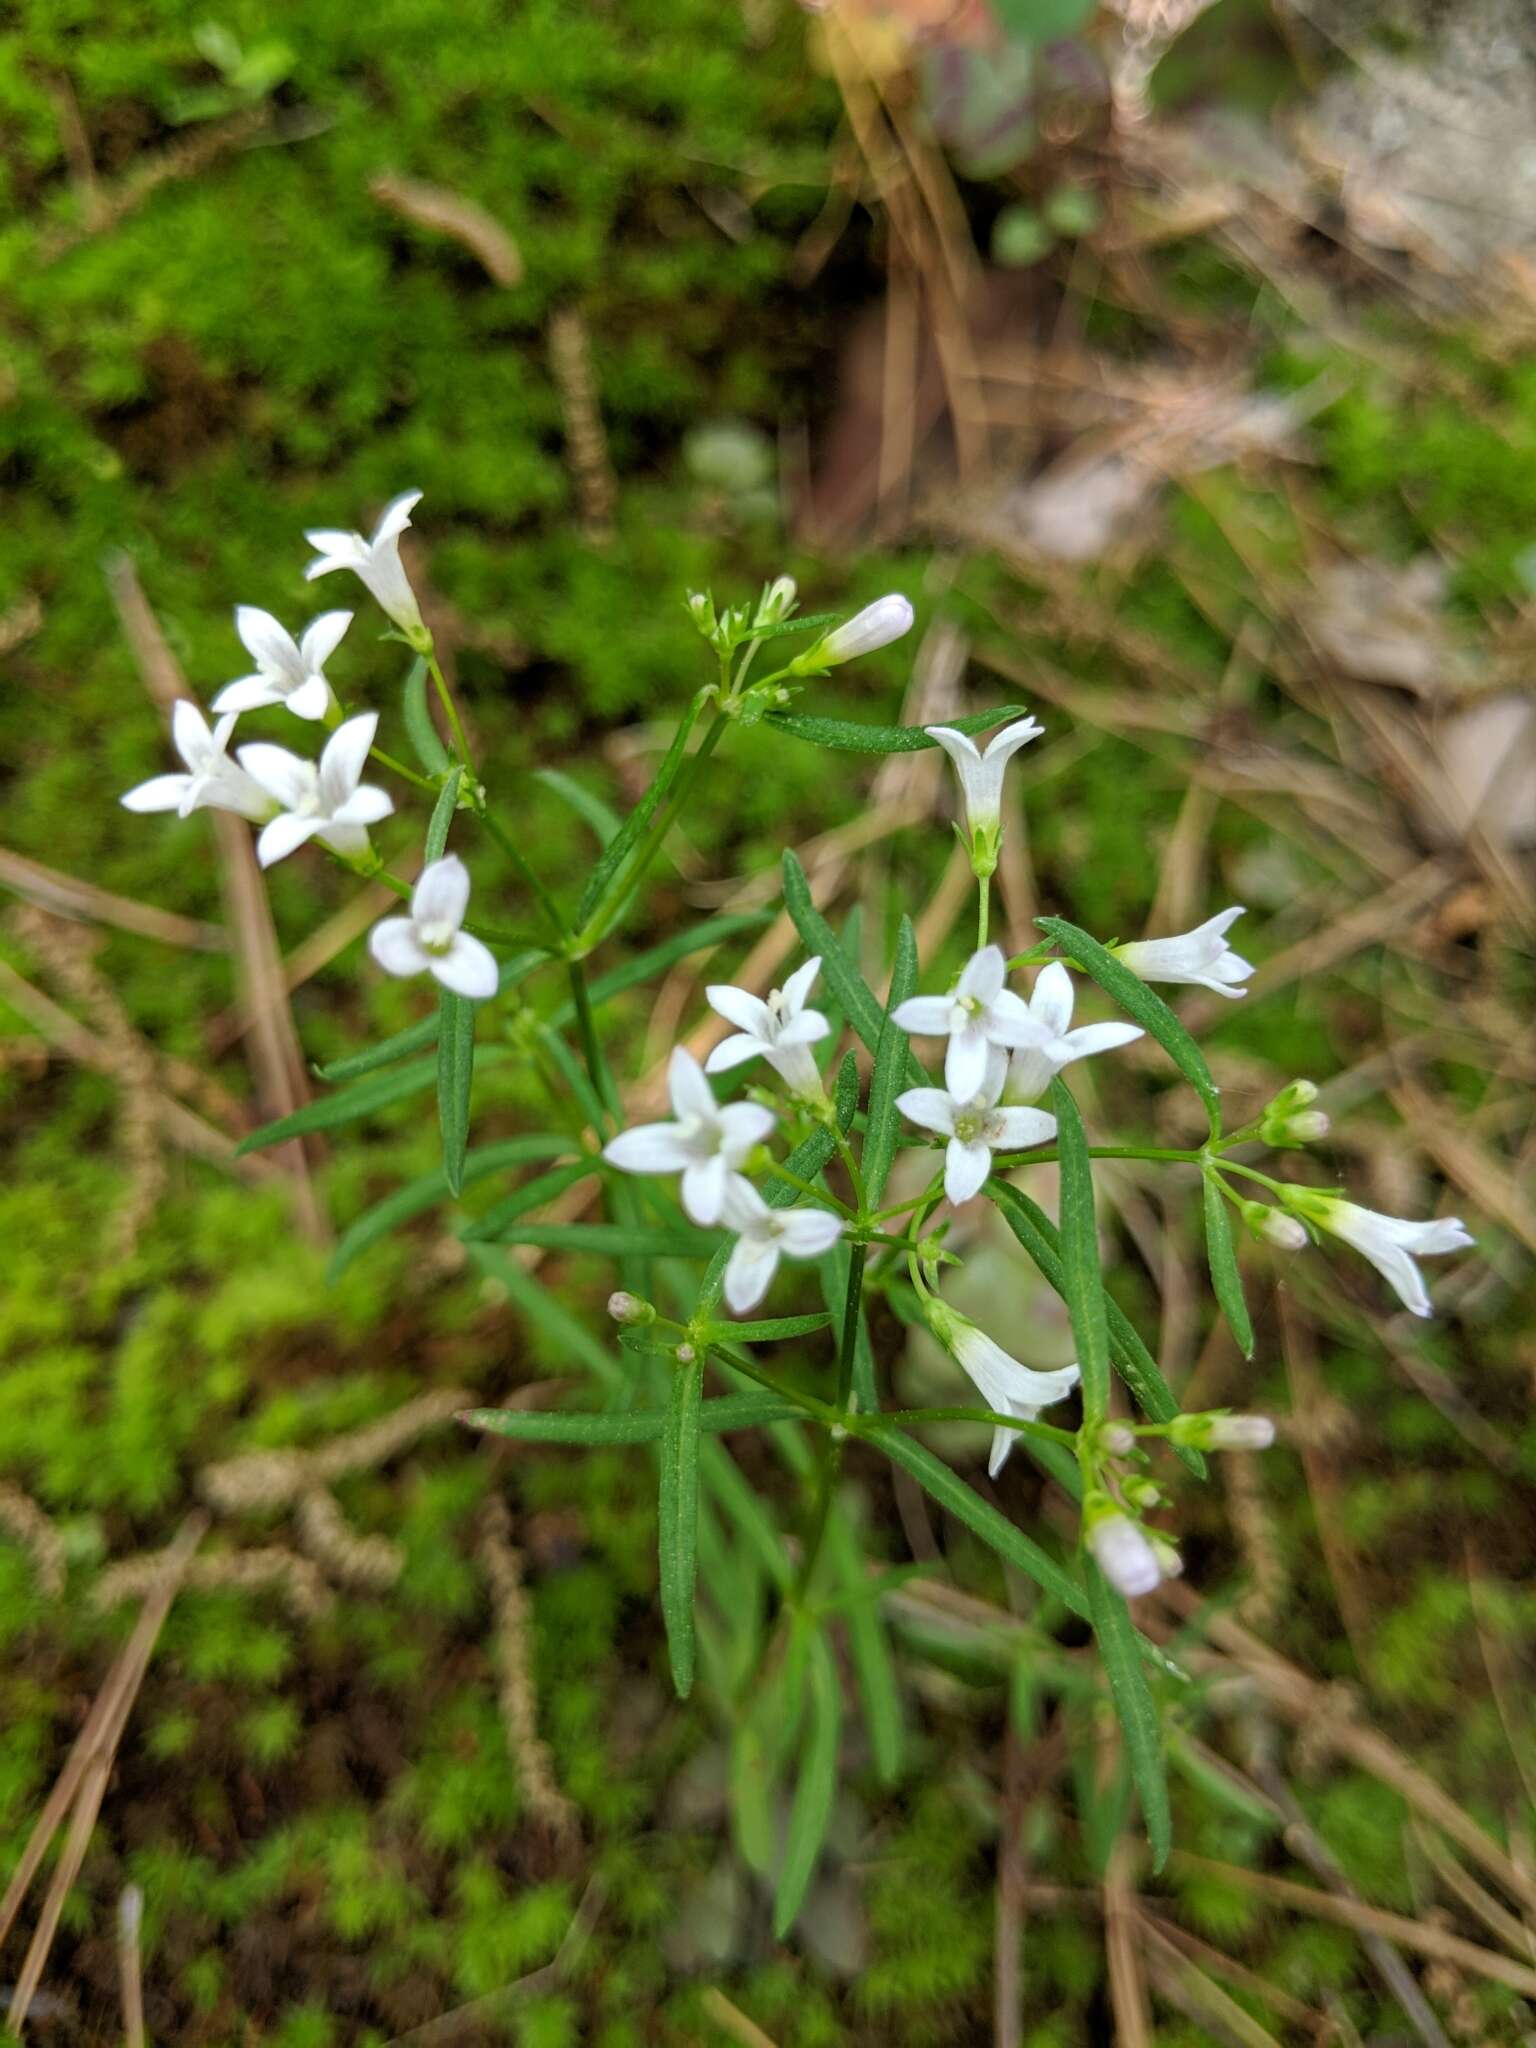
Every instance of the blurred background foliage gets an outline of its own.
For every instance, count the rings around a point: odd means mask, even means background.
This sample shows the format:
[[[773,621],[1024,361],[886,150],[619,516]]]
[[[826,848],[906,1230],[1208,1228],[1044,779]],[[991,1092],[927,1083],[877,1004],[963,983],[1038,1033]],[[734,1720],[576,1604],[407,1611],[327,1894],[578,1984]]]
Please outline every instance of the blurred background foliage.
[[[1494,118],[1453,19],[1250,4],[1128,8],[844,1],[818,22],[774,1],[226,6],[17,0],[0,29],[0,772],[5,778],[0,1322],[0,1838],[13,1865],[132,1618],[130,1569],[248,1452],[323,1458],[339,1534],[298,1481],[221,1511],[151,1663],[28,2030],[58,2041],[121,2039],[116,1902],[139,1886],[149,2037],[176,2042],[383,2043],[458,2011],[451,2039],[1060,2043],[1529,2038],[1530,1945],[1531,1353],[1530,588],[1536,521],[1528,195],[1437,212],[1424,103],[1446,133],[1521,115],[1536,55],[1514,9],[1467,8],[1473,50],[1504,48]],[[404,487],[424,490],[412,557],[482,752],[548,874],[580,872],[588,827],[531,769],[556,767],[623,807],[702,664],[680,593],[708,582],[732,600],[788,568],[815,611],[905,589],[926,636],[817,689],[829,709],[892,719],[1024,697],[1047,721],[1004,899],[1020,944],[1036,908],[1124,937],[1240,899],[1272,992],[1200,1019],[1235,1101],[1335,1072],[1339,1141],[1315,1171],[1387,1209],[1457,1204],[1481,1242],[1428,1332],[1406,1327],[1359,1274],[1250,1256],[1261,1354],[1250,1374],[1204,1325],[1181,1187],[1115,1182],[1116,1293],[1202,1398],[1289,1415],[1284,1449],[1176,1494],[1193,1584],[1232,1634],[1191,1623],[1193,1689],[1170,1699],[1181,1858],[1139,1890],[1116,1761],[1064,1635],[967,1537],[854,1471],[877,1553],[943,1561],[960,1598],[894,1595],[907,1736],[893,1785],[851,1740],[827,1868],[796,1940],[777,1946],[727,1823],[728,1716],[670,1701],[655,1606],[651,1482],[637,1459],[466,1442],[451,1408],[584,1374],[607,1278],[591,1261],[546,1261],[542,1314],[470,1265],[442,1213],[423,1212],[329,1279],[327,1231],[297,1235],[287,1168],[237,1178],[228,1143],[269,1111],[223,929],[226,881],[205,825],[127,817],[115,795],[162,765],[162,725],[121,614],[129,562],[173,657],[203,700],[237,670],[233,601],[305,617],[303,527],[361,524]],[[895,785],[762,732],[738,735],[685,828],[636,949],[727,903],[773,906],[779,848],[818,846],[840,921],[857,909],[873,980],[899,910],[925,906],[925,965],[959,954],[937,777]],[[270,878],[298,1042],[320,1064],[416,1019],[421,994],[366,967],[353,877],[297,859]],[[421,1096],[312,1152],[305,1170],[336,1229],[437,1160]],[[1096,1078],[1105,1128],[1177,1130],[1181,1107],[1153,1059]],[[401,665],[362,613],[333,670],[351,697],[392,708]],[[978,1307],[1051,1335],[1048,1310],[999,1246],[976,1248]],[[648,1074],[672,1030],[635,990],[605,1020],[626,1080]],[[481,1071],[477,1138],[527,1127],[535,1086],[514,1060]],[[61,876],[186,921],[151,937]],[[1039,1478],[1011,1467],[998,1498],[1023,1521],[1051,1515]],[[1337,1926],[1263,1885],[1289,1877],[1344,1903]],[[915,1386],[933,1369],[890,1327],[883,1356]],[[697,1015],[698,962],[663,991],[668,1018]],[[200,1153],[167,1124],[167,1097],[212,1134]],[[1445,1787],[1454,1822],[1372,1744]],[[885,804],[868,844],[821,839]],[[1490,1831],[1515,1876],[1481,1860],[1465,1829]],[[396,1439],[353,1436],[423,1399]],[[0,1972],[11,1984],[35,1915],[27,1909]],[[476,886],[515,887],[484,851]]]

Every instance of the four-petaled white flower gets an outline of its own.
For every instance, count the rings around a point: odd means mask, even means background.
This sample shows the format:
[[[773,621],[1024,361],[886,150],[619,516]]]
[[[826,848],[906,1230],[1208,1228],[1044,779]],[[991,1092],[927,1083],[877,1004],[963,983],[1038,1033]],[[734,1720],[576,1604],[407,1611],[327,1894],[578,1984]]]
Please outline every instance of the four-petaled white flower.
[[[970,848],[974,873],[986,878],[995,871],[1002,832],[1001,802],[1004,772],[1013,755],[1028,742],[1043,735],[1044,728],[1030,716],[1003,728],[981,752],[970,737],[954,728],[936,725],[924,729],[945,751],[957,769],[960,785],[966,838]]]
[[[385,790],[359,782],[379,723],[377,714],[369,712],[345,721],[329,738],[317,764],[270,743],[253,743],[238,750],[241,764],[279,806],[279,813],[264,828],[257,841],[257,856],[263,867],[270,866],[313,837],[348,859],[365,853],[369,845],[367,827],[391,814],[394,804]]]
[[[1034,1421],[1042,1408],[1068,1396],[1077,1385],[1080,1376],[1077,1364],[1051,1371],[1034,1371],[1015,1359],[974,1323],[935,1297],[927,1302],[927,1317],[934,1334],[961,1366],[979,1390],[987,1407],[996,1413],[1015,1416],[1022,1421]],[[1016,1432],[1002,1424],[995,1428],[987,1469],[993,1478],[1000,1472],[1015,1444]]]
[[[1008,1102],[1027,1103],[1040,1099],[1057,1072],[1078,1059],[1124,1045],[1143,1035],[1139,1026],[1109,1021],[1070,1029],[1075,990],[1068,970],[1060,961],[1052,961],[1041,968],[1028,1004],[1031,1033],[1011,1054],[1004,1096]]]
[[[1224,934],[1243,913],[1243,906],[1232,906],[1185,934],[1160,939],[1129,942],[1110,948],[1122,962],[1144,980],[1201,986],[1221,996],[1235,999],[1245,994],[1247,989],[1234,985],[1247,981],[1255,968],[1228,946]]]
[[[1342,1239],[1358,1251],[1375,1267],[1414,1316],[1430,1317],[1432,1304],[1414,1256],[1446,1254],[1473,1246],[1474,1240],[1457,1217],[1417,1222],[1391,1217],[1323,1192],[1293,1187],[1287,1189],[1288,1204],[1318,1228]]]
[[[329,714],[336,700],[323,668],[349,627],[354,614],[346,611],[329,611],[312,620],[297,643],[273,615],[256,607],[238,606],[235,613],[236,631],[256,665],[255,673],[227,684],[214,702],[215,713],[236,713],[282,704],[305,720],[321,720]]]
[[[391,975],[407,977],[427,972],[452,993],[474,1000],[485,1000],[496,993],[499,979],[496,959],[481,941],[462,929],[470,891],[469,873],[457,855],[447,855],[422,869],[411,898],[410,915],[385,918],[371,931],[368,944],[375,960]]]
[[[178,698],[172,711],[172,740],[187,772],[155,776],[125,793],[119,800],[124,807],[137,813],[175,811],[183,818],[201,807],[230,810],[255,822],[267,818],[274,806],[269,796],[228,754],[228,743],[235,724],[235,714],[223,716],[212,731],[194,703]]]
[[[997,1149],[1018,1150],[1047,1142],[1057,1134],[1055,1116],[1029,1107],[998,1107],[998,1095],[1004,1075],[1000,1058],[988,1078],[989,1084],[974,1098],[963,1102],[947,1091],[926,1087],[910,1089],[897,1098],[897,1106],[903,1115],[923,1128],[947,1137],[944,1186],[947,1198],[956,1205],[972,1199],[992,1171],[992,1155]]]
[[[416,599],[400,559],[400,535],[410,524],[410,514],[423,494],[413,490],[394,499],[384,510],[371,538],[342,530],[309,530],[304,537],[318,550],[318,559],[309,564],[305,573],[308,581],[342,568],[356,573],[385,612],[413,644],[423,648],[430,643]]]
[[[909,997],[892,1015],[899,1028],[916,1035],[948,1037],[945,1068],[946,1087],[955,1098],[969,1102],[983,1092],[1001,1064],[993,1055],[994,1048],[1011,1048],[1030,1042],[1032,1030],[1028,1005],[1005,986],[1006,962],[1000,947],[985,946],[971,957],[952,992],[944,997]]]
[[[728,1186],[755,1146],[762,1142],[777,1121],[772,1111],[754,1103],[718,1104],[700,1065],[684,1047],[674,1048],[667,1077],[675,1122],[638,1126],[619,1134],[605,1146],[603,1157],[623,1171],[639,1174],[682,1174],[681,1197],[688,1216],[702,1226],[720,1222]]]
[[[734,1313],[744,1314],[757,1306],[768,1290],[782,1255],[812,1259],[827,1253],[842,1231],[842,1221],[830,1211],[807,1206],[771,1209],[748,1180],[736,1175],[726,1185],[722,1220],[739,1235],[725,1269],[723,1288],[726,1301]]]
[[[736,1027],[735,1033],[714,1046],[706,1061],[707,1073],[725,1072],[757,1057],[764,1057],[798,1098],[815,1102],[825,1093],[810,1047],[827,1035],[831,1027],[825,1014],[805,1006],[820,969],[820,956],[813,956],[788,978],[782,990],[772,989],[766,1001],[732,985],[710,985],[705,992],[712,1009]]]
[[[1089,1526],[1084,1539],[1106,1581],[1125,1598],[1135,1598],[1153,1591],[1165,1575],[1156,1550],[1138,1525],[1122,1512],[1114,1511],[1103,1515]],[[1174,1552],[1164,1561],[1177,1567],[1177,1556]]]
[[[835,666],[877,650],[905,635],[915,621],[912,604],[901,594],[888,594],[872,603],[816,642],[791,664],[792,671],[802,673]]]

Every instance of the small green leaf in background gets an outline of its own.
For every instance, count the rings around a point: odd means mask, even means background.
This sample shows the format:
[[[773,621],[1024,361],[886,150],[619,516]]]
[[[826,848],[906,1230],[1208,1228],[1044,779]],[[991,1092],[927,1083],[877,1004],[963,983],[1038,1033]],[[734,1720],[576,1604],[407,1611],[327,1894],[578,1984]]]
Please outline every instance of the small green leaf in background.
[[[833,1319],[831,1313],[811,1313],[802,1315],[756,1321],[735,1322],[714,1326],[706,1333],[709,1338],[716,1336],[740,1343],[780,1341],[812,1334],[828,1328]]]
[[[548,768],[534,770],[534,778],[562,799],[588,826],[597,838],[601,848],[607,849],[620,829],[620,821],[607,802],[561,771]]]
[[[904,1085],[908,1051],[907,1037],[890,1015],[915,991],[918,968],[916,941],[910,919],[903,914],[899,926],[885,1016],[879,1040],[869,1094],[867,1128],[861,1162],[867,1205],[877,1209],[895,1155],[901,1118],[895,1104]]]
[[[1037,918],[1036,923],[1137,1022],[1162,1045],[1204,1102],[1213,1135],[1220,1132],[1221,1116],[1219,1093],[1201,1048],[1159,995],[1090,934],[1060,917]]]
[[[797,1919],[821,1854],[834,1805],[842,1718],[842,1697],[836,1664],[824,1632],[807,1623],[813,1629],[809,1641],[807,1719],[799,1772],[790,1814],[783,1861],[774,1902],[773,1926],[775,1937],[782,1940]]]
[[[374,1074],[256,1130],[238,1143],[237,1156],[274,1145],[293,1137],[343,1126],[396,1103],[431,1086],[438,1062],[429,1056]],[[497,1061],[509,1058],[509,1047],[488,1047],[485,1058]]]
[[[477,1004],[445,989],[439,991],[439,1026],[437,1068],[437,1097],[443,1154],[443,1169],[449,1192],[456,1197],[460,1194],[469,1132]]]
[[[370,1048],[316,1068],[317,1077],[331,1083],[346,1082],[434,1046],[439,1032],[439,1015],[434,1011],[430,1016]],[[498,993],[503,994],[517,986],[552,956],[542,949],[522,952],[502,963],[499,972]]]
[[[448,1193],[446,1177],[440,1168],[405,1184],[355,1218],[339,1238],[328,1267],[328,1280],[333,1281],[361,1254],[401,1224],[441,1202]],[[462,1187],[509,1168],[539,1160],[561,1158],[574,1150],[572,1139],[556,1134],[532,1134],[472,1149],[466,1155],[461,1183]]]
[[[900,1779],[903,1764],[904,1710],[893,1654],[875,1583],[870,1578],[859,1539],[844,1502],[839,1504],[829,1522],[829,1538],[837,1573],[848,1599],[843,1607],[849,1651],[871,1753],[880,1782],[888,1788]]]
[[[508,1226],[496,1240],[505,1245],[537,1246],[549,1250],[614,1256],[711,1258],[717,1249],[715,1237],[680,1223],[675,1227],[614,1223],[517,1223]]]
[[[786,850],[783,857],[783,883],[785,904],[808,953],[821,956],[823,977],[851,1026],[873,1054],[878,1048],[885,1012],[824,917],[815,906],[805,872],[792,850]],[[909,1049],[906,1055],[907,1080],[903,1085],[924,1085],[926,1076]]]
[[[448,775],[437,797],[426,831],[424,850],[424,866],[444,857],[450,825],[456,809],[463,770],[456,766]]]
[[[930,749],[939,744],[920,726],[881,726],[780,712],[770,712],[765,723],[794,738],[829,749],[882,755]],[[1008,705],[948,721],[954,729],[971,736],[1024,715],[1025,706]]]
[[[695,1663],[694,1601],[697,1551],[701,1398],[704,1366],[701,1358],[674,1365],[659,1464],[658,1525],[660,1595],[674,1685],[679,1697],[687,1697],[693,1686]]]
[[[670,1411],[623,1411],[607,1413],[543,1412],[520,1410],[477,1409],[464,1411],[457,1419],[465,1425],[518,1441],[587,1445],[634,1445],[660,1441],[669,1427]],[[760,1427],[770,1422],[796,1418],[803,1412],[793,1404],[767,1395],[734,1395],[699,1403],[697,1429],[711,1433]]]
[[[1093,1624],[1132,1773],[1140,1798],[1155,1871],[1163,1868],[1171,1846],[1171,1820],[1158,1712],[1146,1679],[1137,1638],[1125,1600],[1111,1588],[1092,1559],[1084,1557],[1084,1572]]]
[[[687,755],[687,744],[697,712],[696,699],[681,718],[667,753],[651,783],[604,850],[587,883],[578,908],[577,927],[584,927],[607,887],[631,852],[638,846],[653,815],[679,775]]]
[[[1085,1132],[1074,1099],[1059,1075],[1051,1082],[1050,1101],[1056,1118],[1060,1177],[1060,1234],[1063,1283],[1081,1375],[1085,1420],[1102,1421],[1109,1411],[1109,1355],[1104,1286],[1100,1262],[1092,1168]]]
[[[432,721],[427,694],[428,670],[425,659],[417,657],[408,673],[402,693],[402,712],[407,735],[422,768],[432,777],[447,774],[453,765]]]
[[[1245,1357],[1252,1358],[1255,1347],[1254,1334],[1242,1287],[1225,1199],[1214,1173],[1203,1175],[1204,1217],[1209,1267],[1218,1304]]]

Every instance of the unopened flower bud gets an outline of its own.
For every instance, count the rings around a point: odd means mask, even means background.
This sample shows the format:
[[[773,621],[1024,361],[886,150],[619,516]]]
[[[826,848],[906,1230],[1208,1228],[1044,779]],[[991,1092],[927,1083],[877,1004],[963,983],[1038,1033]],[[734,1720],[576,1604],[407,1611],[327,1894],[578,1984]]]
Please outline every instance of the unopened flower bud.
[[[1275,1424],[1271,1418],[1259,1415],[1239,1414],[1210,1417],[1206,1442],[1209,1448],[1220,1450],[1260,1450],[1269,1448],[1275,1440]]]
[[[1112,1422],[1102,1425],[1099,1434],[1099,1441],[1103,1449],[1112,1456],[1127,1456],[1135,1450],[1136,1439],[1131,1427],[1121,1422]]]
[[[780,623],[789,616],[795,606],[797,587],[794,578],[786,575],[778,578],[765,588],[754,618],[754,626],[759,630]]]
[[[686,609],[697,630],[707,639],[714,634],[716,622],[714,605],[710,592],[690,592],[685,601]]]
[[[1140,1528],[1128,1516],[1112,1508],[1090,1523],[1084,1536],[1087,1546],[1108,1583],[1125,1598],[1133,1598],[1153,1591],[1162,1576],[1156,1554]]]
[[[1318,1110],[1308,1110],[1286,1119],[1285,1129],[1288,1136],[1297,1142],[1306,1143],[1319,1140],[1327,1135],[1331,1127],[1330,1119],[1326,1113]]]
[[[873,602],[811,647],[792,666],[801,673],[832,667],[877,650],[906,634],[914,622],[913,607],[903,595],[890,594]]]
[[[627,1326],[639,1326],[653,1323],[657,1318],[657,1310],[653,1304],[625,1291],[617,1291],[610,1295],[607,1306],[610,1317],[617,1323]]]
[[[1174,1579],[1183,1575],[1183,1564],[1181,1556],[1177,1549],[1165,1539],[1155,1535],[1150,1538],[1150,1547],[1158,1569],[1163,1579]]]
[[[1155,1481],[1145,1477],[1134,1477],[1124,1482],[1123,1491],[1128,1504],[1140,1510],[1156,1508],[1162,1504],[1164,1496]]]
[[[1281,1210],[1272,1208],[1267,1212],[1259,1233],[1267,1242],[1289,1251],[1303,1250],[1308,1242],[1307,1232],[1300,1220]]]
[[[695,1362],[697,1355],[695,1347],[690,1343],[686,1342],[677,1346],[674,1356],[678,1363],[687,1365]]]

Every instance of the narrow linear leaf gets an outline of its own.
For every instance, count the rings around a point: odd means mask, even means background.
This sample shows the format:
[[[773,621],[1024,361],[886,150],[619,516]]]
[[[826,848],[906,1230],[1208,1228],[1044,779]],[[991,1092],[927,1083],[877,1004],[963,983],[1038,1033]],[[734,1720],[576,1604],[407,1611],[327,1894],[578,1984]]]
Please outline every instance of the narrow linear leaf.
[[[342,1127],[430,1088],[438,1070],[435,1058],[428,1057],[381,1072],[312,1103],[247,1135],[236,1148],[240,1156],[304,1134]],[[506,1060],[510,1055],[508,1047],[490,1047],[481,1057],[488,1063]]]
[[[631,1411],[611,1413],[537,1412],[514,1410],[479,1409],[466,1411],[457,1418],[465,1425],[518,1441],[597,1445],[633,1445],[660,1441],[669,1425],[669,1414],[664,1411]],[[698,1429],[710,1433],[746,1429],[799,1416],[802,1412],[791,1403],[766,1396],[726,1396],[699,1403]]]
[[[735,1322],[715,1326],[707,1333],[742,1343],[779,1341],[809,1335],[827,1328],[833,1320],[829,1312],[755,1321]]]
[[[904,1082],[908,1051],[907,1036],[894,1022],[891,1014],[915,991],[918,968],[916,941],[910,919],[903,914],[898,928],[889,994],[876,1054],[868,1101],[867,1126],[861,1163],[868,1205],[877,1208],[895,1156],[900,1119],[896,1104]]]
[[[649,787],[610,841],[593,870],[578,907],[577,926],[584,926],[612,879],[640,841],[655,812],[675,782],[686,757],[688,739],[697,714],[697,699],[689,706]]]
[[[765,722],[792,737],[827,749],[881,755],[925,750],[938,745],[922,726],[882,726],[781,712],[768,712]],[[1024,715],[1024,706],[1008,705],[943,722],[970,736]]]
[[[740,1537],[781,1592],[788,1592],[794,1573],[780,1531],[764,1508],[758,1494],[724,1444],[706,1440],[702,1445],[701,1467],[713,1502],[735,1527]]]
[[[417,657],[407,675],[402,694],[402,715],[408,739],[423,769],[433,777],[446,774],[454,765],[433,724],[428,702],[428,668],[425,659]]]
[[[776,1705],[773,1691],[765,1690],[738,1715],[731,1739],[729,1781],[732,1833],[741,1861],[759,1877],[765,1877],[771,1869],[776,1848],[775,1797],[777,1774],[765,1730]]]
[[[877,1594],[869,1579],[862,1552],[844,1508],[840,1506],[829,1524],[833,1553],[848,1599],[843,1611],[851,1661],[859,1695],[863,1720],[878,1778],[887,1788],[897,1782],[902,1774],[905,1731],[905,1718],[892,1648]]]
[[[439,1016],[435,1010],[430,1016],[368,1049],[316,1068],[317,1077],[331,1083],[346,1082],[419,1052],[430,1050],[436,1043],[439,1030]],[[521,953],[502,963],[500,968],[498,994],[505,994],[552,957],[543,949]]]
[[[627,1367],[600,1338],[502,1247],[472,1242],[466,1248],[473,1263],[488,1278],[499,1284],[512,1302],[542,1334],[553,1352],[579,1362],[608,1393],[619,1397],[631,1391],[633,1367]]]
[[[845,1138],[852,1127],[858,1110],[860,1088],[857,1058],[851,1048],[845,1055],[837,1074],[833,1090],[834,1111],[838,1130]]]
[[[510,1224],[498,1237],[498,1243],[509,1246],[526,1245],[577,1254],[630,1255],[644,1257],[711,1258],[716,1249],[716,1237],[681,1226],[674,1228],[616,1223],[518,1223]]]
[[[851,1026],[873,1054],[878,1048],[885,1012],[822,913],[816,907],[803,868],[792,850],[786,850],[783,857],[783,891],[787,909],[807,950],[821,956],[826,982]],[[923,1085],[927,1077],[908,1048],[903,1066],[907,1078],[902,1085]]]
[[[687,1697],[692,1688],[695,1666],[694,1601],[696,1580],[701,1401],[703,1360],[674,1366],[659,1463],[658,1524],[660,1596],[674,1686],[679,1697]]]
[[[835,1798],[842,1717],[842,1698],[835,1661],[825,1635],[818,1629],[809,1640],[807,1718],[799,1773],[790,1812],[783,1863],[775,1896],[773,1922],[775,1937],[782,1940],[797,1919],[822,1852]]]
[[[608,847],[620,829],[620,819],[604,800],[561,771],[547,768],[534,770],[534,778],[562,799],[593,832],[603,849]]]
[[[463,772],[461,767],[455,767],[449,774],[438,795],[427,828],[424,849],[424,864],[431,864],[444,856],[451,824],[456,808]]]
[[[650,948],[592,981],[588,994],[594,1009],[637,985],[651,981],[685,957],[760,928],[771,920],[772,912],[752,911],[711,918]],[[568,1000],[550,1012],[550,1023],[562,1029],[574,1018],[574,1004]]]
[[[1092,1558],[1084,1558],[1084,1569],[1092,1622],[1103,1659],[1134,1782],[1139,1793],[1155,1871],[1163,1868],[1171,1847],[1172,1829],[1159,1718],[1142,1664],[1137,1634],[1124,1599],[1110,1587]]]
[[[1056,1117],[1060,1179],[1060,1238],[1062,1275],[1081,1376],[1085,1418],[1096,1423],[1107,1415],[1109,1399],[1109,1355],[1104,1285],[1100,1262],[1092,1170],[1086,1136],[1074,1098],[1058,1075],[1051,1082],[1050,1101]]]
[[[539,1175],[515,1190],[459,1232],[461,1241],[500,1242],[508,1230],[523,1217],[599,1170],[597,1161],[588,1157]]]
[[[1016,1566],[1052,1596],[1082,1618],[1089,1618],[1087,1597],[1067,1572],[1002,1514],[967,1485],[934,1454],[895,1425],[872,1417],[859,1419],[856,1430],[907,1471],[938,1502],[1008,1562]]]
[[[1163,1046],[1183,1075],[1196,1090],[1205,1105],[1213,1135],[1220,1131],[1221,1111],[1219,1092],[1199,1045],[1160,996],[1087,932],[1064,919],[1048,916],[1035,922],[1138,1023]]]
[[[360,1255],[400,1225],[444,1200],[448,1193],[446,1176],[440,1169],[408,1182],[356,1218],[341,1235],[329,1263],[328,1280],[334,1282]],[[561,1158],[574,1148],[569,1138],[554,1134],[534,1134],[472,1149],[466,1154],[462,1179],[463,1187],[510,1168],[543,1159]]]
[[[877,1413],[880,1408],[873,1353],[865,1304],[860,1300],[853,1363],[852,1390],[856,1407],[861,1414]],[[852,1249],[846,1239],[839,1239],[820,1263],[821,1291],[830,1311],[828,1320],[840,1329],[847,1299]]]
[[[834,611],[824,613],[797,615],[772,625],[750,631],[743,637],[748,640],[766,642],[783,637],[812,631],[822,633],[842,623],[846,614]]]
[[[1252,1359],[1255,1347],[1254,1334],[1244,1295],[1232,1237],[1225,1199],[1214,1176],[1203,1175],[1204,1217],[1209,1267],[1218,1304],[1244,1356]]]
[[[1170,1421],[1181,1412],[1178,1401],[1137,1331],[1110,1295],[1105,1294],[1111,1361],[1146,1415],[1153,1421]],[[1006,1182],[995,1178],[987,1183],[987,1192],[1016,1237],[1054,1291],[1065,1300],[1065,1282],[1057,1230],[1036,1203]],[[1171,1446],[1191,1471],[1205,1477],[1206,1464],[1202,1454],[1187,1447]]]
[[[470,1123],[470,1102],[475,1052],[476,1004],[447,990],[440,990],[437,1065],[437,1097],[443,1154],[443,1171],[451,1195],[460,1194]]]
[[[560,1034],[546,1022],[539,1022],[537,1034],[548,1058],[559,1070],[563,1082],[580,1108],[589,1128],[601,1138],[606,1135],[608,1125],[605,1107],[595,1090],[584,1063]]]

